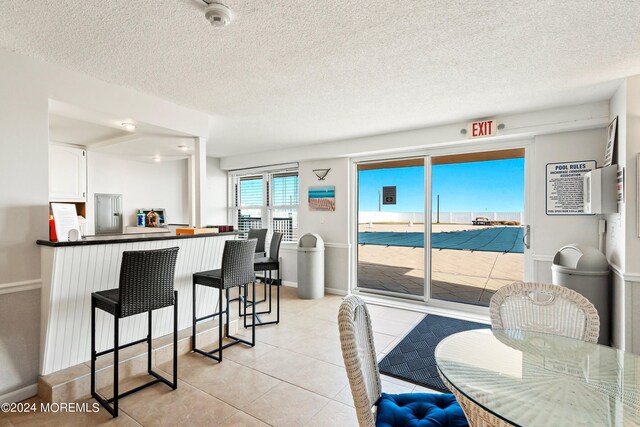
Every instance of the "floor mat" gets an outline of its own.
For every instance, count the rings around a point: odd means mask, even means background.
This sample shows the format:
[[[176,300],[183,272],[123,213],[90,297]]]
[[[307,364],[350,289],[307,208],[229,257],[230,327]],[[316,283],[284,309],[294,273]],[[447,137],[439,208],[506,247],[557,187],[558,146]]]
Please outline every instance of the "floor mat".
[[[434,315],[427,315],[405,338],[380,361],[379,366],[380,373],[443,392],[449,392],[440,378],[437,370],[434,352],[438,343],[447,336],[463,331],[475,329],[490,328],[489,325]]]
[[[448,232],[438,232],[432,234],[432,249],[449,249],[496,252],[524,253],[523,227],[493,227],[484,229]],[[410,247],[424,247],[424,234],[420,232],[358,232],[358,244]]]

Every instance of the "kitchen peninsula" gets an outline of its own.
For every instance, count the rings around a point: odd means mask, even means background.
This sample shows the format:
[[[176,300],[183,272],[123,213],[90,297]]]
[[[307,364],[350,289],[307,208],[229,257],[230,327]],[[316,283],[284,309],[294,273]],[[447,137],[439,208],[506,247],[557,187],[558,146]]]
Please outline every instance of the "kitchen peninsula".
[[[192,322],[192,275],[196,272],[220,268],[225,240],[238,238],[238,231],[225,233],[184,235],[149,234],[90,236],[74,242],[52,242],[38,239],[37,244],[41,246],[42,281],[40,358],[40,375],[46,375],[88,361],[90,357],[90,339],[91,293],[96,291],[117,288],[123,251],[160,249],[177,246],[179,250],[175,276],[175,288],[178,292],[179,311],[178,320],[179,330],[190,327]],[[140,314],[121,320],[121,342],[125,343],[146,337],[147,332],[146,315]],[[112,317],[99,311],[96,315],[96,346],[98,351],[110,348],[113,333]],[[173,326],[172,308],[168,307],[154,314],[153,338],[171,333]],[[198,291],[197,308],[199,316],[213,312],[218,302],[218,293],[208,289]]]

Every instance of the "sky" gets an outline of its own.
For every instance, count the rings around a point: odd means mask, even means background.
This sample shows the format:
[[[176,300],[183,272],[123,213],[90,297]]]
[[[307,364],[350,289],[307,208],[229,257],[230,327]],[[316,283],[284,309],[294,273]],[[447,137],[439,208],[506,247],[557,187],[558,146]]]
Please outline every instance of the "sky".
[[[524,159],[513,159],[438,165],[432,166],[433,210],[436,211],[436,196],[440,194],[440,212],[520,212],[524,210]],[[364,211],[378,211],[378,191],[384,186],[397,186],[397,205],[382,205],[382,211],[401,212],[424,212],[424,168],[420,166],[413,167],[359,171],[359,210]]]

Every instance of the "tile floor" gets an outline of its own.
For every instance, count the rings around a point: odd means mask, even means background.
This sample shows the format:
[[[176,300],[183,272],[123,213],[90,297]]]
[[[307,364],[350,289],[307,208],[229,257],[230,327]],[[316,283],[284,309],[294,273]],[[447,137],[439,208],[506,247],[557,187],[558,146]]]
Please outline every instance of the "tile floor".
[[[441,300],[488,306],[491,297],[498,288],[523,278],[523,254],[456,250],[432,250],[432,297]],[[358,277],[360,287],[422,296],[424,292],[424,249],[394,246],[358,245]],[[423,230],[423,224],[376,224],[359,224],[359,231],[378,232],[390,231],[397,232],[414,232]],[[491,226],[474,226],[466,224],[432,224],[433,232],[445,232],[487,228]],[[461,264],[465,266],[464,271],[460,271]]]
[[[0,413],[0,427],[35,426],[143,425],[226,426],[356,426],[357,422],[340,350],[337,314],[342,297],[329,295],[319,300],[299,300],[295,289],[283,287],[282,292],[281,324],[257,328],[257,345],[253,348],[238,345],[225,350],[223,363],[219,364],[205,357],[189,353],[179,358],[179,387],[174,392],[161,383],[120,400],[120,416],[114,419],[103,409],[96,413]],[[425,314],[370,305],[376,347],[381,359]],[[389,393],[422,392],[430,390],[394,378],[382,376],[383,390]],[[120,384],[123,390],[146,378],[133,378]],[[170,372],[170,365],[160,365],[158,369]],[[90,405],[95,401],[87,399],[81,402]],[[36,397],[26,402],[40,403]]]

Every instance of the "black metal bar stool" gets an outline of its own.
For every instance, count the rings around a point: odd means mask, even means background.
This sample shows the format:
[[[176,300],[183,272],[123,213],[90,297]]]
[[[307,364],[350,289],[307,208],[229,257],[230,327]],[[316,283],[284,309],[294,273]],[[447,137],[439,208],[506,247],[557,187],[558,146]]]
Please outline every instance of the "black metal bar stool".
[[[193,320],[192,351],[222,362],[222,349],[240,343],[253,347],[255,343],[255,320],[252,332],[252,341],[248,341],[229,335],[229,289],[233,287],[243,287],[246,295],[248,284],[252,283],[252,295],[255,300],[255,285],[254,256],[257,240],[229,240],[225,242],[221,269],[200,272],[193,274]],[[197,322],[216,317],[218,315],[219,335],[218,347],[211,351],[206,351],[196,348]],[[215,313],[198,318],[196,311],[196,284],[219,289],[219,296],[218,301],[219,311]],[[225,317],[225,337],[231,339],[231,343],[223,344],[223,313]],[[227,301],[225,309],[223,311],[223,290],[226,294],[225,297]],[[249,304],[244,299],[245,313]]]
[[[118,400],[154,384],[161,382],[175,390],[177,386],[178,293],[174,289],[175,268],[179,247],[165,249],[123,252],[119,283],[119,288],[92,293],[91,306],[91,395],[114,417],[118,417]],[[173,357],[173,382],[169,381],[152,370],[152,311],[169,306],[174,306]],[[156,378],[152,381],[120,394],[118,386],[119,350],[138,344],[147,341],[148,349],[148,374]],[[148,312],[148,337],[119,346],[119,320],[137,314]],[[96,358],[114,352],[114,364],[113,397],[108,399],[100,395],[96,390]],[[96,308],[114,315],[114,344],[113,348],[96,353],[95,326],[95,318]]]
[[[283,234],[278,232],[274,232],[271,240],[270,247],[269,256],[254,259],[254,271],[263,273],[263,281],[265,289],[265,300],[260,301],[256,301],[256,305],[267,300],[267,286],[268,288],[268,309],[263,311],[255,312],[256,318],[258,322],[257,326],[259,326],[279,323],[280,305],[280,273],[279,254],[281,243],[283,238]],[[272,271],[276,271],[276,277],[275,281],[276,289],[276,321],[262,322],[259,317],[260,314],[270,314],[272,311],[272,287],[274,283],[272,276]],[[244,328],[248,327],[245,316],[242,312],[240,316],[244,316]],[[247,305],[251,305],[250,300]]]

